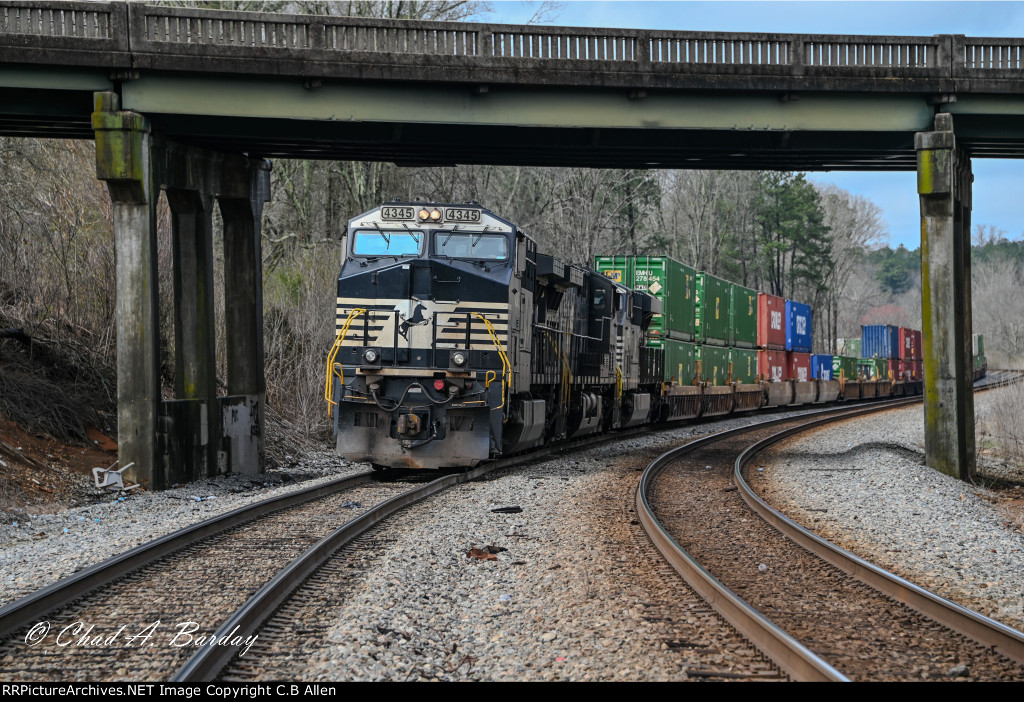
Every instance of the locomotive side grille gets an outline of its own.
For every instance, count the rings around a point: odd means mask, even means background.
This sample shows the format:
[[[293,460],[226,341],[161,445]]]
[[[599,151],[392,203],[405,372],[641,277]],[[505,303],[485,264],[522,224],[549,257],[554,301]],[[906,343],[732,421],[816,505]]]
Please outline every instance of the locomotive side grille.
[[[353,413],[354,417],[354,426],[358,426],[371,428],[377,426],[378,414],[376,411],[367,412],[365,411],[357,411]]]

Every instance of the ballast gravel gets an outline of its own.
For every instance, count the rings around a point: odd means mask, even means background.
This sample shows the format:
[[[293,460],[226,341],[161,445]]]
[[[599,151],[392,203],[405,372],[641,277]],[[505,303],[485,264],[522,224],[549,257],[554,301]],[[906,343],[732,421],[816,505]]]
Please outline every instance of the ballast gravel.
[[[323,457],[307,460],[283,470],[269,471],[260,475],[230,475],[202,480],[160,492],[128,491],[103,494],[96,503],[67,509],[51,514],[10,513],[13,517],[0,526],[0,605],[4,605],[62,578],[174,531],[252,503],[368,470],[366,464],[351,464],[327,453]]]
[[[708,642],[666,642],[656,617],[645,616],[645,584],[630,580],[642,565],[638,551],[622,533],[602,526],[613,519],[626,526],[634,515],[624,505],[622,491],[635,489],[636,468],[623,469],[640,452],[647,460],[691,437],[767,419],[754,416],[686,427],[548,460],[445,493],[395,517],[396,533],[380,540],[379,553],[333,623],[328,647],[295,670],[294,678],[329,680],[475,679],[480,680],[666,680],[686,678],[688,666],[710,664],[695,653],[701,645],[713,651],[711,664],[726,671],[732,662],[731,648]],[[887,413],[796,441],[790,450],[760,462],[759,484],[818,529],[828,528],[862,544],[876,544],[882,567],[910,564],[933,580],[904,575],[929,588],[957,585],[975,598],[954,598],[1020,628],[1022,537],[1004,525],[994,507],[976,494],[983,491],[924,468],[920,408]],[[226,476],[159,493],[145,493],[0,525],[0,605],[108,557],[182,527],[260,499],[368,469],[348,462],[327,453],[260,476]],[[494,561],[466,558],[470,549],[500,548]],[[518,506],[522,512],[492,510]]]
[[[996,494],[985,486],[995,478],[1024,483],[1024,469],[980,458],[975,485],[955,479],[925,466],[922,406],[916,406],[838,424],[794,438],[763,453],[748,470],[750,483],[768,502],[810,530],[908,580],[1017,629],[1024,631],[1024,534],[1011,517],[996,505]],[[976,416],[985,417],[1001,393],[1021,392],[1013,387],[975,395]]]

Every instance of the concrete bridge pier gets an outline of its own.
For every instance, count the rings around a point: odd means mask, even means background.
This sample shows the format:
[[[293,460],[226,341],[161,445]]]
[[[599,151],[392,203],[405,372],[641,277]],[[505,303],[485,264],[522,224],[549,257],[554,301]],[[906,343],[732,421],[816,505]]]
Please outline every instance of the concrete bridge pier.
[[[113,206],[113,222],[117,269],[116,294],[116,316],[118,383],[119,454],[121,465],[134,464],[123,476],[126,481],[139,482],[158,489],[165,486],[162,473],[157,467],[156,435],[160,404],[156,205],[159,193],[154,177],[150,127],[143,115],[120,111],[118,95],[108,92],[95,93],[92,121],[96,143],[97,177],[106,182]]]
[[[92,123],[96,139],[97,177],[106,182],[113,204],[117,273],[116,289],[117,309],[119,464],[135,464],[123,477],[154,490],[224,472],[260,473],[263,469],[266,390],[264,375],[262,296],[261,219],[264,205],[269,199],[269,163],[158,141],[144,115],[121,110],[116,93],[96,93]],[[175,400],[161,401],[157,244],[157,207],[161,188],[166,190],[172,217],[175,345]],[[213,207],[218,200],[224,221],[228,397],[217,397],[214,300]]]
[[[971,193],[973,178],[969,156],[957,145],[951,114],[936,114],[933,131],[916,134],[918,186],[921,214],[922,298],[924,375],[925,443],[927,466],[966,481],[975,470],[975,424],[973,394],[971,278]]]
[[[222,434],[222,424],[216,392],[216,371],[213,235],[213,207],[220,155],[174,144],[159,145],[162,168],[162,177],[172,217],[175,360],[175,400],[162,402],[158,451],[164,462],[163,469],[167,483],[186,482],[222,472],[224,467],[219,467],[218,455]]]
[[[266,388],[264,369],[261,223],[263,207],[270,198],[270,162],[239,157],[226,157],[222,167],[220,192],[218,198],[224,224],[225,276],[225,319],[227,330],[227,377],[229,397],[223,398],[225,443],[230,469],[235,472],[262,472],[264,463]]]

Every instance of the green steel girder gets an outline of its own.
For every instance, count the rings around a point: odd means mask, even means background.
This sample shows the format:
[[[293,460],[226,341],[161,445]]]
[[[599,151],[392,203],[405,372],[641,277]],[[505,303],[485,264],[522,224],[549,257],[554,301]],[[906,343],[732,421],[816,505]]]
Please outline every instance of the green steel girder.
[[[482,93],[463,86],[400,84],[326,84],[311,90],[294,81],[229,78],[178,77],[167,75],[144,75],[123,85],[123,107],[145,114],[175,114],[347,122],[439,123],[473,125],[514,125],[523,127],[685,129],[717,129],[747,131],[920,131],[929,127],[935,111],[921,95],[861,94],[805,94],[792,101],[774,93],[655,92],[635,100],[623,90],[527,88],[498,87]]]
[[[10,64],[0,63],[0,89],[18,88],[22,89],[55,91],[90,92],[112,90],[114,86],[109,70],[101,69],[87,69],[72,67],[57,67]]]

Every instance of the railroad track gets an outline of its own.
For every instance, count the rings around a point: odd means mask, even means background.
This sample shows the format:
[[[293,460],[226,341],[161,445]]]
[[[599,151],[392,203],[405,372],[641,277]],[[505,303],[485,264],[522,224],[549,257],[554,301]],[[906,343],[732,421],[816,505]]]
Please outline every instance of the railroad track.
[[[0,609],[0,658],[4,663],[4,680],[36,680],[47,673],[60,680],[142,679],[202,680],[222,674],[228,679],[250,679],[254,668],[240,656],[259,629],[264,641],[274,640],[272,614],[300,616],[321,601],[316,584],[335,582],[351,568],[328,560],[346,544],[353,544],[346,557],[358,559],[360,550],[375,547],[373,527],[398,510],[453,485],[545,455],[545,451],[494,462],[472,472],[445,476],[402,493],[397,485],[379,485],[368,472],[249,506],[179,531],[104,562]],[[644,428],[550,448],[548,454],[646,433]],[[31,628],[46,620],[51,625],[46,635],[33,634],[33,646],[25,640]],[[194,643],[199,636],[212,637],[218,645],[168,645],[177,633],[179,643]],[[78,622],[83,624],[58,642],[56,636]],[[178,628],[182,621],[196,621],[197,630]]]
[[[734,625],[796,680],[884,679],[889,680],[941,678],[960,665],[976,680],[1024,680],[1024,635],[927,592],[828,544],[788,520],[753,496],[742,479],[742,468],[758,451],[793,434],[821,424],[906,405],[920,400],[894,400],[855,410],[828,410],[808,424],[807,418],[777,420],[696,441],[662,455],[647,468],[637,491],[637,513],[652,541],[678,572]],[[808,550],[802,549],[749,510],[748,502]],[[1020,379],[1003,375],[988,387]]]
[[[399,510],[454,485],[543,456],[645,433],[648,427],[566,444],[490,463],[470,472],[442,476],[405,491],[403,483],[380,483],[373,470],[251,505],[178,531],[110,559],[0,608],[0,661],[4,661],[3,680],[35,682],[48,675],[59,680],[171,679],[179,681],[212,679],[233,658],[248,649],[258,628],[310,576],[331,578],[331,567],[316,573],[342,546],[362,538],[376,525]],[[432,473],[411,479],[417,482],[436,476]]]
[[[384,498],[407,489],[404,484],[383,484],[373,479],[372,471],[242,508],[174,533],[109,560],[0,609],[0,660],[4,661],[5,680],[37,680],[48,672],[59,680],[144,679],[167,678],[198,646],[199,637],[208,637],[214,625],[226,618],[269,578],[349,516]]]

